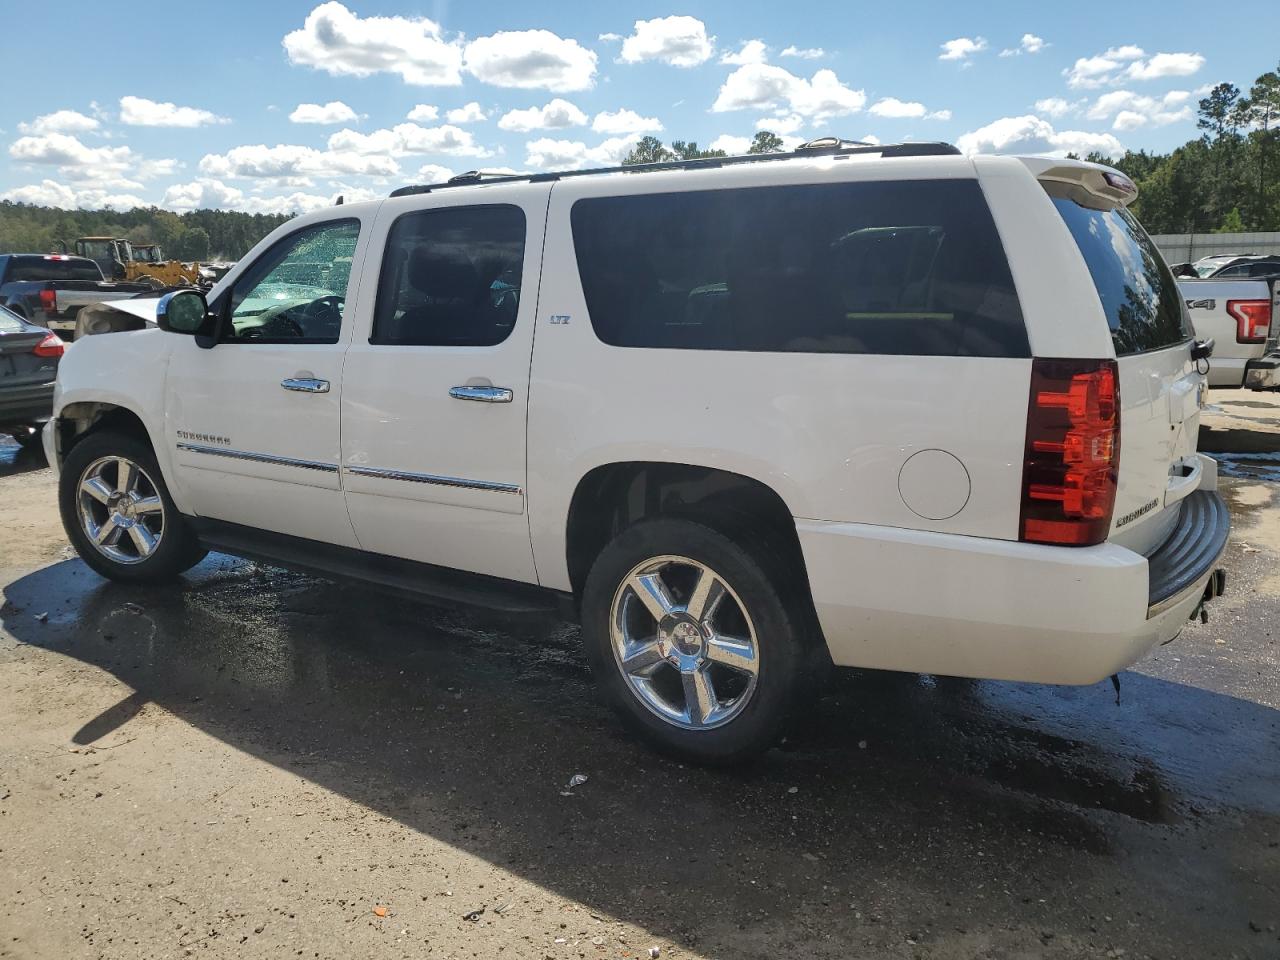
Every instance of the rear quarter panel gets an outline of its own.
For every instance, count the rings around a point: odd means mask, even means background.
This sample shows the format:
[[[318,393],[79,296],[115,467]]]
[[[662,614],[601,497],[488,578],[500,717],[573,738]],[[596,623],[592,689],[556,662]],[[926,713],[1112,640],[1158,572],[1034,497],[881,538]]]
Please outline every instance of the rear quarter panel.
[[[964,158],[875,158],[726,168],[710,176],[685,172],[604,176],[565,180],[552,189],[530,388],[528,489],[532,539],[541,583],[558,589],[570,588],[564,545],[569,506],[578,481],[594,467],[614,462],[655,461],[707,466],[755,478],[777,492],[795,518],[843,521],[1016,540],[1030,360],[626,348],[605,345],[593,331],[582,290],[569,219],[574,201],[592,196],[866,179],[974,178],[974,166]],[[960,460],[968,477],[968,496],[959,512],[946,520],[927,520],[908,509],[899,491],[899,475],[908,457],[930,448],[945,450]]]

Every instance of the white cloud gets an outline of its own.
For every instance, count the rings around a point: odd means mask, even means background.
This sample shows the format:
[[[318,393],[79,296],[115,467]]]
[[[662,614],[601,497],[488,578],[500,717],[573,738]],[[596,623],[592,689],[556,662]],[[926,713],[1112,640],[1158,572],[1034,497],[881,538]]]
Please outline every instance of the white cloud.
[[[7,151],[14,160],[24,163],[55,166],[64,177],[79,181],[79,190],[132,190],[142,187],[141,181],[172,174],[177,168],[177,161],[172,159],[146,159],[126,146],[89,147],[70,134],[52,133],[42,136],[24,136],[13,142]]]
[[[750,108],[770,108],[783,107],[790,112],[815,120],[854,113],[862,109],[866,100],[865,92],[851,89],[842,83],[833,71],[825,69],[815,72],[811,80],[805,80],[780,67],[767,64],[748,64],[738,68],[726,78],[712,107],[714,113]]]
[[[543,138],[526,143],[526,164],[530,167],[541,169],[577,169],[587,166],[617,166],[639,139],[635,137],[616,137],[607,140],[595,147],[588,147],[584,142]]]
[[[426,104],[417,104],[408,113],[406,118],[410,121],[419,121],[432,122],[438,119],[439,113],[438,107]]]
[[[1126,80],[1142,81],[1174,76],[1186,76],[1199,72],[1206,59],[1198,53],[1158,53],[1148,58],[1143,49],[1132,44],[1107,50],[1095,56],[1077,59],[1073,65],[1063,71],[1069,86],[1076,89],[1091,89],[1120,83]]]
[[[1123,154],[1124,148],[1113,135],[1078,131],[1056,131],[1048,121],[1033,115],[1001,118],[976,130],[963,134],[957,141],[957,146],[967,155],[982,153],[1046,154],[1062,155],[1072,152],[1082,155],[1095,151],[1114,157]]]
[[[715,150],[722,150],[727,154],[731,156],[747,154],[753,138],[725,134],[717,137],[708,145],[708,149]]]
[[[221,209],[236,210],[241,208],[245,199],[245,193],[239,189],[225,184],[218,180],[209,178],[199,178],[188,183],[171,185],[165,192],[161,201],[161,206],[171,209],[182,211],[201,209]]]
[[[726,65],[742,65],[763,63],[767,62],[767,46],[762,40],[753,39],[745,42],[738,52],[726,52],[720,58],[719,63]]]
[[[1076,105],[1062,98],[1052,97],[1035,101],[1034,107],[1038,112],[1053,118],[1059,118],[1075,111]]]
[[[1136,112],[1126,110],[1122,110],[1117,114],[1112,128],[1119,131],[1127,131],[1135,129],[1144,125],[1148,122],[1148,118],[1144,115]]]
[[[592,131],[612,135],[641,134],[663,130],[663,124],[655,117],[644,117],[629,109],[624,108],[614,112],[601,112],[596,115],[592,124]]]
[[[207,154],[199,161],[199,171],[213,178],[265,178],[303,183],[313,176],[322,177],[364,175],[369,176],[395,176],[399,174],[399,166],[391,156],[363,154],[355,151],[322,151],[307,146],[279,144],[273,147],[260,144],[236,146],[224,154]]]
[[[619,33],[606,32],[598,35],[598,40],[602,42],[618,42],[624,39]]]
[[[759,131],[766,130],[783,137],[797,133],[805,124],[805,119],[796,114],[762,118],[756,121],[755,129]]]
[[[1147,80],[1177,76],[1188,76],[1200,71],[1206,59],[1200,53],[1181,53],[1158,53],[1147,60],[1139,60],[1132,63],[1125,72],[1126,78],[1136,80]]]
[[[585,125],[588,121],[587,115],[573,103],[560,98],[555,98],[542,107],[512,110],[502,116],[497,124],[500,129],[523,133],[541,129],[561,129],[569,127]]]
[[[1004,57],[1018,56],[1024,54],[1034,54],[1039,52],[1047,45],[1043,38],[1030,33],[1025,33],[1022,37],[1019,46],[1015,48],[1008,48],[1001,50],[999,56]]]
[[[76,189],[51,179],[45,179],[40,183],[19,187],[0,193],[0,200],[66,209],[96,209],[109,208],[122,210],[147,206],[147,202],[136,195],[124,193],[111,193],[106,190],[95,187]]]
[[[715,37],[708,37],[705,24],[696,18],[689,16],[669,16],[650,20],[638,20],[634,22],[633,34],[623,39],[620,60],[626,63],[637,63],[654,59],[678,67],[693,67],[706,62],[713,54]]]
[[[920,102],[905,102],[892,97],[882,99],[871,106],[868,111],[873,115],[892,118],[922,118],[926,113],[926,107]]]
[[[521,31],[500,31],[490,36],[477,38],[466,45],[464,60],[466,70],[482,82],[501,87],[550,90],[556,92],[584,90],[593,87],[598,55],[579,44],[576,40],[562,38],[547,30],[536,29]]]
[[[825,56],[825,50],[821,48],[799,48],[793,45],[785,48],[780,52],[780,56],[785,57],[793,57],[803,59],[818,59]]]
[[[406,84],[456,86],[460,84],[463,53],[460,41],[445,41],[440,25],[428,19],[395,16],[361,18],[338,2],[325,2],[316,7],[308,14],[302,28],[286,35],[282,42],[290,63],[308,66],[336,75],[367,77],[377,73],[396,73]]]
[[[1091,120],[1103,120],[1115,116],[1113,127],[1118,130],[1130,130],[1150,123],[1156,127],[1191,120],[1194,115],[1188,101],[1191,95],[1189,91],[1171,91],[1159,98],[1137,94],[1128,90],[1119,90],[1102,94],[1089,108],[1086,115]]]
[[[294,123],[327,125],[354,121],[359,118],[353,109],[341,101],[331,101],[323,105],[311,103],[299,104],[289,116],[289,120]]]
[[[120,112],[120,121],[126,125],[193,128],[205,125],[229,123],[227,118],[220,117],[207,110],[184,106],[178,106],[170,102],[158,102],[134,96],[124,96],[119,100]]]
[[[943,52],[937,59],[945,61],[966,61],[969,57],[986,49],[988,45],[986,39],[980,36],[975,38],[961,37],[949,40],[940,45]]]
[[[447,182],[454,174],[454,170],[435,164],[426,164],[419,168],[416,177],[418,182],[430,184]]]
[[[333,154],[351,153],[365,157],[398,157],[423,154],[441,154],[455,156],[487,157],[493,153],[477,144],[471,132],[450,124],[433,127],[427,127],[404,122],[389,129],[378,129],[366,134],[346,128],[330,136],[327,149]]]
[[[450,123],[459,124],[484,121],[487,116],[478,102],[472,101],[459,108],[448,110],[447,119]]]
[[[73,110],[61,109],[48,114],[39,116],[29,123],[18,123],[18,131],[25,134],[66,133],[76,133],[92,131],[98,129],[100,124],[98,119]]]

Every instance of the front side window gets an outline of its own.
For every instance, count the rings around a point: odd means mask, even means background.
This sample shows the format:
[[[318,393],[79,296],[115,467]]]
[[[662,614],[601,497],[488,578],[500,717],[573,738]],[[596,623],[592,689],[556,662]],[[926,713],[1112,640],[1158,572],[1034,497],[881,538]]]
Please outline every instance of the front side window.
[[[382,265],[371,343],[384,344],[475,347],[496,345],[506,339],[515,325],[520,300],[526,229],[524,211],[510,204],[424,210],[403,215],[391,227]]]
[[[238,279],[229,297],[229,322],[224,324],[222,340],[229,342],[337,343],[360,226],[357,220],[343,220],[307,227],[275,244]]]
[[[916,355],[1029,356],[1029,345],[1005,253],[979,186],[975,180],[928,180],[802,185],[593,198],[576,201],[571,212],[574,245],[591,322],[601,341],[616,346],[691,349]]]

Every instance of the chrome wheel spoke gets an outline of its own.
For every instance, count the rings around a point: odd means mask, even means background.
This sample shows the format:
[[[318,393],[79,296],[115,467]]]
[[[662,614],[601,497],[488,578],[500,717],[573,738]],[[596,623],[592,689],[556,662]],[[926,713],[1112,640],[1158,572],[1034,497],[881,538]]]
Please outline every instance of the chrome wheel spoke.
[[[109,515],[103,524],[97,528],[93,538],[99,546],[113,546],[119,541],[122,530],[117,524],[114,515]]]
[[[80,490],[99,503],[107,505],[114,491],[101,477],[95,476],[82,481]]]
[[[712,619],[725,594],[724,586],[716,575],[704,567],[700,572],[696,583],[685,608],[688,614],[695,619],[702,622]]]
[[[153,496],[139,499],[134,502],[134,512],[141,515],[161,513],[163,510],[163,504],[158,496]]]
[[[681,673],[686,707],[685,711],[689,723],[694,726],[702,726],[710,719],[718,704],[709,673],[705,668],[697,668]]]
[[[117,491],[121,493],[130,493],[136,484],[136,466],[130,461],[122,458],[116,460],[117,470]]]
[[[658,642],[654,641],[636,646],[622,661],[622,668],[625,673],[634,676],[646,677],[651,674],[656,667],[666,661]]]
[[[716,634],[706,641],[706,658],[715,663],[753,676],[758,673],[758,664],[753,644],[748,640],[720,635]]]
[[[632,575],[628,583],[630,589],[646,608],[656,621],[660,621],[675,610],[675,605],[666,586],[657,572]]]
[[[148,557],[155,549],[157,544],[157,538],[142,523],[135,523],[127,529],[140,558]]]

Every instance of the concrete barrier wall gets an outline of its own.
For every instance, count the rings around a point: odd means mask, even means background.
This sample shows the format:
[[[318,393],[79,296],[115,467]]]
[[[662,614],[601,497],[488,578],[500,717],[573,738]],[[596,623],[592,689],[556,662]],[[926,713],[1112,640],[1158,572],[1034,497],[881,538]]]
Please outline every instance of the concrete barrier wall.
[[[1167,235],[1152,235],[1152,239],[1160,249],[1166,260],[1170,264],[1197,260],[1203,257],[1218,254],[1280,254],[1280,232],[1252,233],[1206,233]]]

